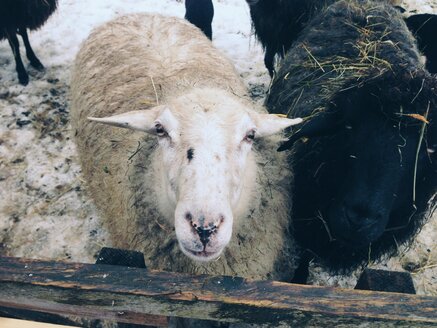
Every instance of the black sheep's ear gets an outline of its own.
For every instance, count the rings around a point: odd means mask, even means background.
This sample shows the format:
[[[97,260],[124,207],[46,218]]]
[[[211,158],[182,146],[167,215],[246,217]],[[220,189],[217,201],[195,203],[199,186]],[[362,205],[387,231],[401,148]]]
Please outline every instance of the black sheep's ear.
[[[283,151],[291,148],[296,141],[304,137],[318,137],[330,134],[344,121],[340,110],[331,108],[308,117],[304,119],[301,128],[297,131],[285,142],[276,150],[279,151]]]
[[[278,151],[283,151],[292,147],[295,142],[301,138],[305,137],[309,138],[316,137],[320,137],[334,134],[340,130],[342,125],[344,126],[345,122],[356,119],[356,116],[365,110],[368,104],[375,100],[369,95],[378,94],[381,85],[386,85],[386,77],[382,76],[377,78],[372,79],[361,85],[357,85],[351,88],[335,93],[329,101],[325,108],[303,119],[303,122],[299,130],[295,133],[284,143],[278,149]]]
[[[276,150],[279,152],[281,152],[291,148],[295,142],[303,137],[305,137],[305,135],[301,133],[300,134],[301,130],[299,130],[290,137],[286,142],[282,143],[278,149]]]
[[[283,151],[291,148],[296,141],[304,137],[310,138],[315,137],[320,137],[335,134],[345,122],[357,115],[365,109],[366,105],[370,100],[369,95],[376,93],[380,85],[385,85],[385,78],[381,77],[377,79],[373,79],[362,85],[355,86],[352,88],[336,93],[330,100],[325,108],[307,117],[303,117],[303,122],[299,129],[284,143],[278,149],[278,151]],[[354,107],[354,111],[347,110]]]
[[[399,11],[399,12],[403,14],[404,13],[406,12],[406,9],[401,6],[397,5],[393,7]]]
[[[436,44],[437,22],[437,15],[433,14],[416,14],[405,18],[405,22],[409,29],[416,39],[418,44],[419,49],[425,56],[427,60],[426,65],[427,70],[432,73],[437,73],[437,48]]]

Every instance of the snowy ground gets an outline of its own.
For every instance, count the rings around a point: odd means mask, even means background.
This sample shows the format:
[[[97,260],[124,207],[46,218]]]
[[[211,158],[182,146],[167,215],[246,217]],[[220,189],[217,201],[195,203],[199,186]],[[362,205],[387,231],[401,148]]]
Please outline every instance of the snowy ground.
[[[87,36],[92,28],[113,17],[131,12],[157,12],[184,17],[184,3],[174,0],[59,0],[59,9],[42,29],[30,34],[34,50],[47,69],[44,75],[29,68],[30,82],[26,87],[18,85],[12,53],[6,41],[0,41],[0,255],[18,256],[30,258],[45,258],[93,263],[100,248],[111,244],[110,238],[102,227],[95,208],[84,192],[74,144],[72,140],[69,121],[68,92],[71,65],[80,44]],[[215,14],[213,28],[214,44],[231,58],[249,88],[254,99],[262,101],[270,80],[263,64],[261,49],[251,34],[248,9],[245,0],[215,0]],[[408,269],[412,272],[419,293],[437,295],[437,217],[434,217],[424,228],[410,249],[383,264],[371,265],[396,270]],[[312,279],[315,284],[352,287],[356,280],[355,273],[348,276],[331,276],[318,267],[312,266]],[[437,13],[437,0],[410,0],[405,6],[412,11]]]

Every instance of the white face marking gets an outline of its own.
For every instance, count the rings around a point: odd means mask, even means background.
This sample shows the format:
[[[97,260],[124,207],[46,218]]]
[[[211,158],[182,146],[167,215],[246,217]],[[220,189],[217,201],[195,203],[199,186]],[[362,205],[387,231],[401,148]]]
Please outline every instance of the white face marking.
[[[159,138],[159,145],[163,168],[166,173],[166,189],[168,198],[173,200],[176,205],[175,212],[175,224],[176,234],[182,251],[189,257],[199,261],[207,261],[218,257],[231,239],[233,222],[233,213],[239,202],[243,186],[246,165],[253,141],[247,135],[256,130],[255,124],[245,110],[213,104],[207,110],[199,104],[192,104],[188,107],[191,113],[187,113],[177,108],[187,108],[187,106],[178,107],[176,103],[164,118],[161,114],[158,120],[167,133]]]

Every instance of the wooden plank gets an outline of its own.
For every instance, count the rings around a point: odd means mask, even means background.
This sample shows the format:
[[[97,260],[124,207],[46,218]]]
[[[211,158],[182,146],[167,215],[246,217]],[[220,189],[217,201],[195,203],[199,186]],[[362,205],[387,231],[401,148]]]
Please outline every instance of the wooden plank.
[[[22,320],[15,319],[5,318],[0,317],[0,327],[3,328],[74,328],[71,326],[59,325],[44,323]]]
[[[201,275],[197,276],[175,273],[148,271],[141,269],[116,266],[41,261],[12,258],[0,258],[0,306],[19,308],[52,313],[76,315],[82,317],[106,319],[137,324],[146,324],[147,315],[164,316],[174,316],[230,322],[263,323],[290,326],[349,324],[372,322],[372,327],[385,327],[389,324],[398,327],[424,327],[437,326],[437,297],[352,290],[290,284],[273,281],[256,281],[235,277]]]
[[[8,318],[13,319],[19,319],[31,321],[36,322],[41,322],[54,324],[68,326],[74,326],[79,327],[81,326],[79,322],[76,322],[64,316],[49,313],[32,311],[23,309],[0,307],[0,317]]]
[[[25,308],[14,308],[0,307],[0,317],[25,320],[35,322],[51,323],[50,324],[79,327],[86,326],[90,326],[94,327],[96,322],[101,321],[101,317],[97,318],[93,315],[86,317],[84,316],[80,318],[90,318],[87,324],[81,320],[77,321],[73,321],[71,317],[70,318],[50,309],[44,312],[32,311]],[[168,321],[167,317],[150,315],[145,314],[137,319],[142,321],[142,325],[130,325],[128,326],[145,327],[168,327]],[[113,317],[108,319],[113,320]],[[49,311],[53,313],[46,313]],[[0,328],[3,328],[1,324]],[[120,324],[118,326],[122,327]]]

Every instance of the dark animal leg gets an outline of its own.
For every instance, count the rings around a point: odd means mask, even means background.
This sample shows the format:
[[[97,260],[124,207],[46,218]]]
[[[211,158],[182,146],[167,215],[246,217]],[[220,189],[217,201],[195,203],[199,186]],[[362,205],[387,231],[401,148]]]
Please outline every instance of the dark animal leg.
[[[40,71],[44,70],[44,66],[42,64],[36,56],[30,44],[26,28],[20,28],[19,27],[18,32],[22,37],[25,46],[27,58],[29,59],[31,66]]]
[[[264,62],[267,69],[271,78],[273,78],[275,72],[273,63],[274,61],[275,51],[272,49],[268,47],[267,46],[265,53]]]
[[[314,260],[315,256],[315,254],[309,250],[305,250],[302,254],[299,263],[299,265],[295,271],[293,279],[289,282],[296,284],[307,284],[308,279],[309,275],[309,267],[310,263]]]
[[[27,85],[29,80],[28,74],[27,73],[22,62],[19,49],[19,42],[15,30],[8,30],[7,33],[7,37],[13,53],[15,59],[16,65],[16,69],[18,76],[19,82],[23,85]]]
[[[212,40],[212,26],[210,25],[207,26],[202,29],[202,30],[207,37],[211,40]]]
[[[202,30],[203,33],[212,41],[212,26],[211,26],[214,14],[214,8],[212,0],[185,0],[185,9],[186,7],[185,19]]]

